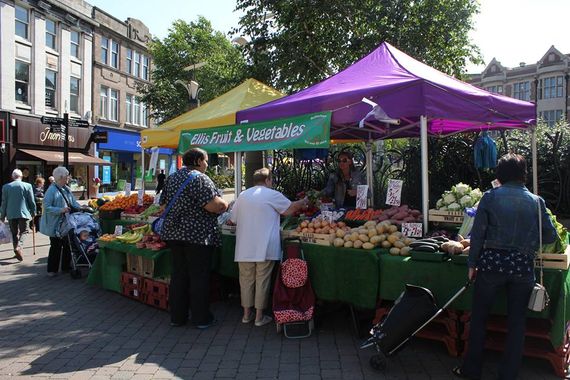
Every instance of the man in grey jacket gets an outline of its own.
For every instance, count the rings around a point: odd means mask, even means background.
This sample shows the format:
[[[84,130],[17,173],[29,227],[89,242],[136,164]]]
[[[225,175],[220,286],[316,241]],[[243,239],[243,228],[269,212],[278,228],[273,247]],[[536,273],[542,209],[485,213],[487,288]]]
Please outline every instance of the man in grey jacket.
[[[31,184],[22,181],[23,174],[19,169],[15,169],[12,173],[12,177],[13,181],[3,186],[2,191],[2,200],[0,206],[0,221],[4,222],[7,217],[10,227],[15,255],[19,262],[23,260],[22,254],[24,241],[26,236],[29,232],[29,222],[35,216],[36,208],[32,186]]]

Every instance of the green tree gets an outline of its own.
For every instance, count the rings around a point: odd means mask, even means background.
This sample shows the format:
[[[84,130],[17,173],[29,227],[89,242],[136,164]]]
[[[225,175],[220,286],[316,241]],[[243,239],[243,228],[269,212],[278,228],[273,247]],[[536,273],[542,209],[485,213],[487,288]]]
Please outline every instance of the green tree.
[[[190,105],[188,93],[184,86],[175,82],[180,81],[184,83],[194,80],[199,83],[202,89],[198,96],[202,104],[226,92],[241,83],[245,78],[246,64],[239,50],[231,44],[223,33],[213,30],[211,23],[201,15],[197,20],[189,23],[179,20],[175,21],[169,31],[169,35],[162,40],[155,39],[149,43],[150,52],[153,59],[153,67],[151,73],[151,84],[143,85],[140,89],[143,101],[151,107],[154,119],[159,122],[166,121],[188,110]],[[205,66],[193,71],[185,71],[184,68],[205,61]]]
[[[481,59],[477,48],[470,40],[468,34],[473,27],[473,16],[479,11],[477,0],[248,0],[237,0],[237,9],[245,12],[234,32],[250,39],[243,49],[254,76],[258,79],[286,91],[300,90],[339,71],[370,52],[382,42],[387,41],[408,54],[438,69],[455,76],[462,76],[468,61],[479,63]]]

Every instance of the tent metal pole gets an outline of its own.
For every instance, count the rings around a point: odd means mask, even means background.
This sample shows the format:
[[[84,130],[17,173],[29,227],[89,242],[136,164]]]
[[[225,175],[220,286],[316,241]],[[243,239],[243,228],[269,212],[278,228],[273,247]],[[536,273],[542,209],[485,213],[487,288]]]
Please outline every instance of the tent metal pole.
[[[373,184],[374,180],[373,175],[373,154],[372,149],[373,143],[370,138],[366,145],[366,167],[367,183],[370,195],[372,195],[370,199],[370,207],[374,208],[374,197]]]
[[[531,127],[531,141],[532,163],[532,171],[533,189],[533,193],[537,195],[538,195],[538,179],[537,156],[537,144],[536,127]]]
[[[420,127],[421,149],[421,173],[422,195],[422,203],[423,225],[424,233],[427,233],[428,229],[429,198],[428,157],[428,141],[427,118],[426,116],[420,116]]]
[[[242,174],[241,170],[242,164],[242,152],[235,152],[234,155],[234,200],[237,200],[238,197],[241,192],[242,186]]]
[[[141,147],[141,156],[142,174],[142,185],[143,195],[145,191],[145,148],[143,147]],[[136,183],[136,179],[135,177],[135,181]]]

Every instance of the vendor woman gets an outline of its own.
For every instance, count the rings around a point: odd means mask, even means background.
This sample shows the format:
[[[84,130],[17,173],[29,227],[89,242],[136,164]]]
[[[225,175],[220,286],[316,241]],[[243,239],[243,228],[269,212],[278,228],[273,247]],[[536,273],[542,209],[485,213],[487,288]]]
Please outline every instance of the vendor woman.
[[[343,151],[337,156],[338,170],[330,175],[326,187],[321,193],[326,196],[334,197],[336,207],[356,207],[356,202],[357,186],[366,184],[366,183],[359,170],[355,168],[351,152]]]

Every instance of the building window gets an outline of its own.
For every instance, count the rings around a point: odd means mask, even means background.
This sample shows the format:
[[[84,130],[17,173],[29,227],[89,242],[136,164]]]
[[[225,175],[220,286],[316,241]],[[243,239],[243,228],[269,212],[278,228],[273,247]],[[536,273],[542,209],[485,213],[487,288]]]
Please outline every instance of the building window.
[[[45,106],[51,108],[56,108],[56,104],[57,82],[57,72],[47,69],[45,76]]]
[[[526,101],[530,101],[530,84],[529,80],[524,82],[514,83],[514,92],[513,97],[517,99]]]
[[[46,19],[46,46],[49,48],[56,50],[57,46],[56,44],[57,38],[57,31],[56,22],[52,20],[48,19]]]
[[[110,92],[110,114],[109,119],[113,121],[118,121],[118,91],[116,90],[111,89]]]
[[[109,116],[108,109],[109,111],[108,99],[108,95],[109,88],[104,86],[101,86],[100,95],[100,109],[101,117],[104,119],[108,119],[108,114]]]
[[[101,44],[101,60],[103,64],[108,64],[109,50],[109,39],[105,37],[102,37]]]
[[[79,59],[80,57],[80,32],[76,31],[71,31],[70,42],[70,52],[71,56],[72,56]]]
[[[126,123],[131,124],[133,123],[133,119],[132,115],[133,109],[132,104],[133,106],[133,95],[127,94],[126,99]]]
[[[137,96],[133,97],[133,112],[134,116],[133,119],[133,123],[137,125],[140,125],[140,116],[141,118],[140,111],[140,101]]]
[[[15,31],[17,35],[25,39],[29,39],[29,10],[20,6],[16,5],[15,8]]]
[[[16,60],[15,69],[15,95],[16,101],[23,103],[28,104],[29,84],[29,72],[30,66],[28,63]]]
[[[563,110],[548,110],[550,111],[545,111],[539,112],[539,118],[543,120],[549,127],[552,127],[559,121],[563,118]]]
[[[142,56],[143,62],[142,79],[147,80],[149,79],[149,67],[150,61],[149,57],[145,56]]]
[[[539,99],[544,99],[559,98],[563,97],[563,80],[564,82],[563,76],[557,76],[553,77],[544,78],[539,80]]]
[[[503,86],[501,85],[496,85],[498,86],[493,86],[485,87],[485,90],[491,92],[491,93],[500,94],[502,95],[503,93]]]
[[[126,60],[126,66],[127,64],[126,70],[128,74],[132,74],[132,66],[133,54],[133,50],[131,49],[127,49]]]
[[[119,62],[119,45],[117,42],[113,41],[111,43],[111,60],[110,65],[115,68],[118,68]]]
[[[135,50],[134,55],[134,76],[136,77],[140,77],[140,61],[141,55],[137,52]]]
[[[80,113],[79,106],[79,99],[80,83],[80,79],[71,76],[70,81],[70,111],[75,113],[78,114]]]

